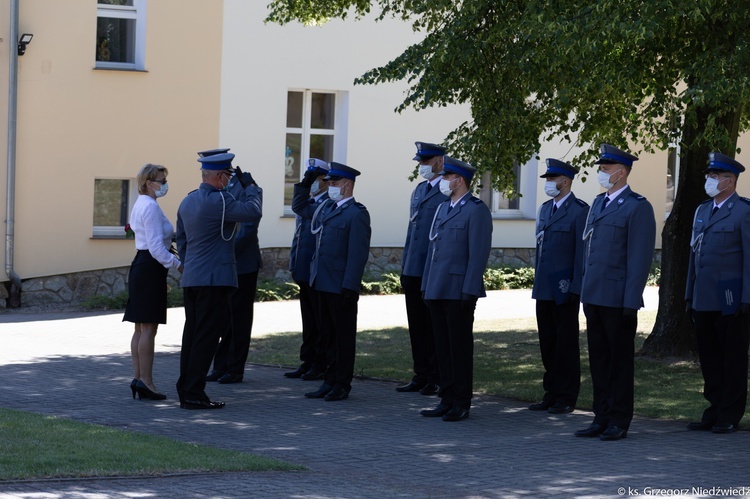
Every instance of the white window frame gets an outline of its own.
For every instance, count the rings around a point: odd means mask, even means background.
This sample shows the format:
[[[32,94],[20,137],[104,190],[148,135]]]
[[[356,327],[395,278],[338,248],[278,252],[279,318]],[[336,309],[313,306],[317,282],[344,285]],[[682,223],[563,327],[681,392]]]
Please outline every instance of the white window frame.
[[[535,219],[536,215],[537,190],[538,158],[533,158],[519,168],[519,174],[517,178],[518,184],[518,191],[521,195],[518,201],[519,205],[517,209],[507,209],[498,207],[500,201],[503,197],[502,193],[494,189],[489,185],[482,188],[479,196],[487,203],[494,220],[514,220]],[[491,189],[491,193],[486,191]]]
[[[95,68],[100,69],[116,69],[139,70],[145,70],[145,50],[146,28],[146,0],[133,0],[133,6],[123,6],[103,4],[97,4],[97,22],[99,17],[125,19],[131,19],[135,20],[135,38],[134,63],[129,63],[101,61],[97,61],[95,55]]]
[[[288,88],[286,96],[290,92],[303,92],[302,127],[285,127],[285,134],[301,134],[300,153],[300,175],[304,176],[305,168],[301,165],[306,165],[309,158],[311,135],[328,135],[333,136],[333,151],[331,161],[346,163],[348,135],[347,130],[349,108],[349,95],[347,91],[342,91],[300,88]],[[331,94],[335,96],[333,129],[322,129],[310,127],[313,94]],[[284,216],[294,216],[290,205],[284,205]],[[285,107],[285,112],[289,111]]]
[[[137,190],[136,179],[132,178],[110,177],[95,177],[94,187],[96,184],[96,180],[108,180],[129,181],[126,223],[129,223],[129,218],[134,204],[139,194]],[[108,226],[100,226],[92,225],[92,237],[97,238],[125,238],[125,234],[124,225]],[[94,192],[93,201],[96,197],[96,192]],[[95,203],[92,209],[96,209]]]

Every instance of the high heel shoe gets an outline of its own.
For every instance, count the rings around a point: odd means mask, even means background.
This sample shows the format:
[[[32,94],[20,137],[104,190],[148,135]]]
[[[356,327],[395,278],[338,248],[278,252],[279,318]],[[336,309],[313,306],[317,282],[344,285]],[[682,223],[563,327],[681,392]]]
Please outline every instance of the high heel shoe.
[[[130,384],[130,388],[132,392],[133,399],[135,399],[137,389],[136,388],[137,382],[138,384],[138,379],[135,379],[135,377],[131,382]]]
[[[151,400],[163,400],[167,398],[165,394],[158,393],[150,390],[142,381],[138,380],[136,384],[135,388],[138,394],[139,400],[144,400],[142,399]]]

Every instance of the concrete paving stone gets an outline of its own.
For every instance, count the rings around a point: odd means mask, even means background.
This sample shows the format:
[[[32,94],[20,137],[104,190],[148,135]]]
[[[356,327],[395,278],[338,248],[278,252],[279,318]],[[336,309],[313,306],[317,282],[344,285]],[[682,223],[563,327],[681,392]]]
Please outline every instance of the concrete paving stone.
[[[437,398],[397,393],[393,382],[355,379],[350,399],[338,402],[305,399],[303,393],[317,387],[317,383],[283,378],[283,367],[248,365],[244,383],[229,385],[208,384],[209,396],[227,402],[225,410],[204,412],[179,410],[174,388],[179,366],[179,345],[183,319],[181,309],[169,309],[167,325],[159,328],[155,373],[157,387],[170,397],[162,402],[132,400],[128,385],[130,381],[129,340],[133,325],[121,322],[121,313],[55,314],[44,316],[0,314],[0,406],[56,416],[271,457],[306,466],[306,472],[236,473],[151,477],[0,483],[0,499],[40,497],[297,497],[301,498],[438,497],[484,498],[507,497],[617,497],[620,486],[644,494],[645,487],[665,489],[722,486],[750,486],[748,446],[750,431],[724,435],[685,431],[685,423],[635,418],[627,439],[615,443],[573,437],[573,432],[590,424],[593,415],[583,410],[559,417],[527,411],[525,403],[478,394],[469,419],[455,424],[419,416],[419,410],[436,406]],[[402,297],[361,297],[360,329],[406,325]],[[477,320],[533,314],[533,302],[527,291],[493,292],[477,306]],[[279,331],[299,331],[297,302],[257,304],[254,337]],[[647,291],[646,305],[654,309],[655,287]]]

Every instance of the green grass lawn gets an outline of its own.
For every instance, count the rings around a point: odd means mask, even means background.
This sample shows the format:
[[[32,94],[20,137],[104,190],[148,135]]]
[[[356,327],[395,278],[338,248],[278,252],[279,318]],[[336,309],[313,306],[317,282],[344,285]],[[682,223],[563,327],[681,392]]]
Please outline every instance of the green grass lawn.
[[[539,401],[543,394],[541,381],[543,372],[534,318],[479,321],[475,323],[474,391],[529,402]],[[658,360],[636,355],[635,366],[635,411],[638,415],[656,418],[684,420],[699,420],[706,403],[702,396],[702,376],[696,362],[677,359],[669,360]],[[403,381],[408,381],[413,375],[408,331],[402,327],[358,332],[355,374],[367,377]],[[301,333],[282,333],[253,339],[249,361],[262,364],[296,366],[299,362],[298,356]],[[585,317],[581,314],[581,337],[582,385],[577,407],[588,411],[593,403],[585,331]],[[636,346],[637,351],[653,327],[656,311],[641,311],[639,315],[639,324]],[[741,424],[750,425],[750,417],[746,415]]]
[[[45,478],[118,476],[193,472],[299,470],[304,468],[273,459],[264,458],[248,454],[175,441],[167,438],[120,430],[53,417],[0,408],[0,480],[34,479]]]

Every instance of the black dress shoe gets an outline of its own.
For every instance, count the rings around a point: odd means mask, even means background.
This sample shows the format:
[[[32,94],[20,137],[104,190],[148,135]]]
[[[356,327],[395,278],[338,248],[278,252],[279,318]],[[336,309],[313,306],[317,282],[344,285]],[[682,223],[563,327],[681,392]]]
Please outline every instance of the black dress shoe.
[[[221,371],[213,370],[211,373],[206,376],[205,381],[208,382],[215,382],[219,380],[225,373]]]
[[[554,404],[544,401],[540,401],[542,402],[535,403],[528,406],[528,409],[534,411],[545,411],[552,407],[553,405]]]
[[[332,386],[324,382],[317,391],[305,393],[304,396],[307,398],[324,398],[333,388]]]
[[[324,379],[325,373],[314,368],[311,369],[304,373],[300,377],[301,379],[307,381],[320,380]]]
[[[447,414],[451,410],[451,406],[441,402],[440,404],[433,409],[428,409],[420,411],[420,414],[425,417],[441,417]]]
[[[546,411],[550,414],[565,414],[570,413],[574,411],[574,407],[569,405],[561,404],[555,404]]]
[[[284,377],[291,378],[299,378],[304,374],[309,371],[310,367],[308,365],[302,364],[302,365],[295,370],[296,371],[288,372],[284,373]]]
[[[446,414],[442,416],[442,420],[448,422],[459,421],[468,418],[470,411],[467,409],[457,406],[453,406]]]
[[[226,404],[223,402],[219,402],[207,400],[184,400],[181,404],[181,408],[192,410],[197,410],[218,409],[223,408]]]
[[[415,392],[419,391],[427,385],[424,383],[419,383],[411,380],[408,384],[396,387],[396,392]]]
[[[426,396],[430,396],[435,395],[438,393],[439,389],[438,385],[431,383],[427,383],[423,388],[419,390],[419,393]]]
[[[228,384],[239,383],[243,381],[243,375],[237,374],[226,373],[218,379],[218,384]]]
[[[325,395],[324,400],[327,401],[335,401],[344,400],[348,398],[348,393],[343,387],[337,386],[330,391]]]
[[[590,426],[585,429],[576,431],[575,434],[576,437],[589,437],[589,438],[598,436],[602,434],[606,429],[604,426],[593,422]]]
[[[687,424],[687,429],[691,431],[710,431],[714,425],[713,423],[709,422],[699,421],[701,422],[691,422]]]
[[[165,394],[155,392],[151,390],[142,381],[138,380],[135,385],[135,389],[138,395],[139,400],[163,400],[167,398]]]
[[[619,427],[615,425],[612,425],[607,427],[605,431],[599,435],[600,440],[605,441],[614,441],[623,439],[627,437],[627,430]]]
[[[722,434],[732,433],[738,430],[736,426],[730,423],[716,423],[711,429],[711,433]]]

